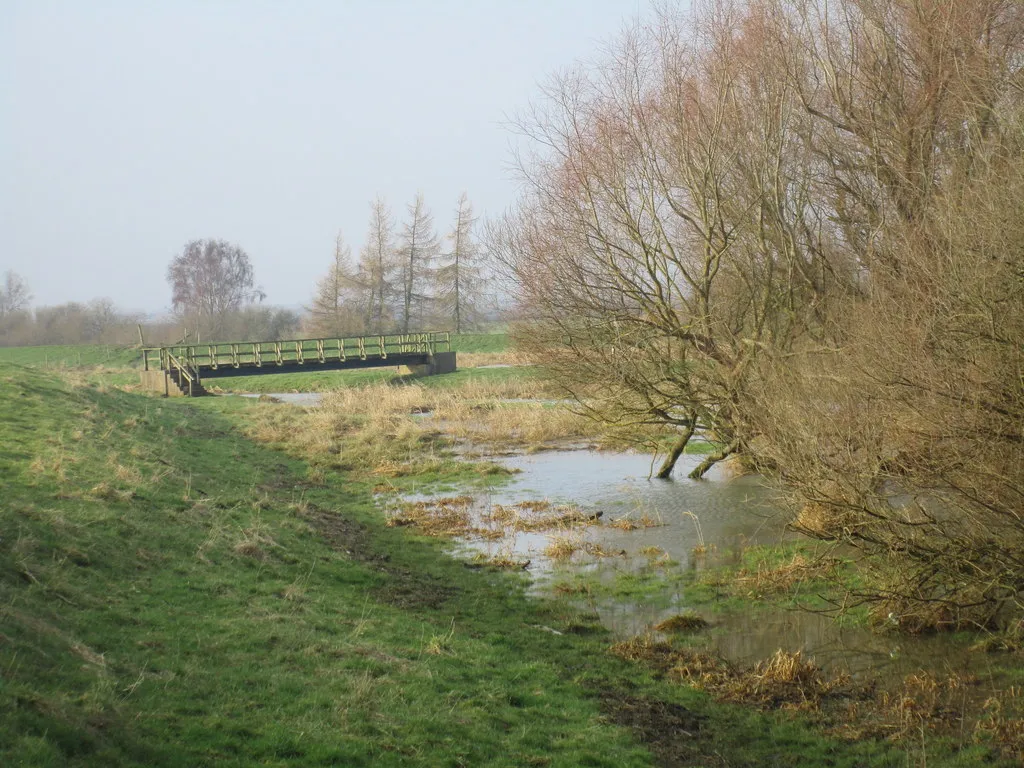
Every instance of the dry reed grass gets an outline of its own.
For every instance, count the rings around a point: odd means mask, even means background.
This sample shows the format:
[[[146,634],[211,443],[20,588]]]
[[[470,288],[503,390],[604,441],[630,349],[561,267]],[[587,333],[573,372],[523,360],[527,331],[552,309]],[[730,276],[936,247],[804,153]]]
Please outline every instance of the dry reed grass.
[[[645,513],[638,517],[626,517],[618,518],[607,523],[608,526],[614,528],[627,532],[654,527],[658,527],[666,525],[664,521],[656,519]]]
[[[580,551],[594,558],[603,558],[623,556],[627,554],[625,550],[610,550],[598,543],[586,541],[581,533],[577,531],[564,536],[555,536],[551,538],[550,542],[544,550],[544,555],[554,561],[568,561]]]
[[[546,500],[527,500],[511,505],[495,504],[484,514],[484,518],[501,526],[510,532],[537,532],[551,530],[565,530],[597,524],[600,514],[587,514],[574,505],[555,505]]]
[[[494,366],[529,366],[534,364],[530,358],[522,352],[512,351],[503,352],[458,352],[458,364],[459,368],[465,369]]]
[[[744,568],[733,574],[717,579],[710,577],[709,582],[728,589],[732,593],[755,597],[788,592],[800,583],[832,577],[842,562],[836,558],[824,557],[810,558],[796,552],[789,561],[778,565],[760,562],[755,569]],[[695,548],[694,555],[705,555],[705,549],[698,553]]]
[[[471,538],[494,540],[502,537],[505,533],[499,528],[479,524],[471,510],[475,500],[470,495],[406,502],[388,517],[387,525],[391,527],[413,526],[419,533],[427,536],[441,538]]]
[[[584,543],[581,535],[575,534],[574,535],[553,537],[544,550],[544,555],[553,561],[559,562],[569,560],[578,552],[584,549]]]
[[[720,700],[755,706],[762,709],[783,707],[815,711],[825,700],[840,697],[848,698],[858,693],[851,685],[850,676],[843,674],[828,676],[811,660],[806,658],[799,652],[792,653],[779,649],[773,656],[750,667],[734,666],[719,657],[700,651],[672,647],[670,643],[657,641],[649,636],[641,636],[612,646],[611,653],[631,661],[642,662],[668,674],[672,678],[685,682],[710,693]]]
[[[826,727],[830,733],[845,740],[856,741],[874,737],[900,742],[916,741],[926,732],[994,746],[1009,760],[1024,760],[1024,689],[1014,686],[982,690],[980,678],[957,674],[939,675],[923,672],[908,675],[892,687],[853,683],[848,674],[828,674],[801,653],[781,650],[752,666],[734,665],[717,656],[699,650],[679,648],[646,634],[612,646],[610,652],[624,659],[648,666],[669,677],[705,691],[721,701],[744,704],[766,710],[797,709]]]
[[[577,439],[600,436],[600,425],[563,407],[537,402],[521,402],[545,396],[536,380],[507,379],[498,381],[469,381],[454,389],[431,388],[418,384],[395,386],[380,384],[358,389],[339,390],[326,396],[322,407],[311,414],[312,420],[333,433],[343,429],[351,430],[354,417],[361,420],[360,428],[378,434],[394,435],[399,438],[417,433],[435,433],[442,429],[448,435],[478,443],[505,446],[529,446],[567,439]],[[431,419],[413,417],[430,413]]]

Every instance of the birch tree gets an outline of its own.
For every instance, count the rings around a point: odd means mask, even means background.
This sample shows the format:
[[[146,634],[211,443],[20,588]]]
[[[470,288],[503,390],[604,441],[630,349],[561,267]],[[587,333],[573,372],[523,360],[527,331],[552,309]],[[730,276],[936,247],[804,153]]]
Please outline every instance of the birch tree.
[[[264,293],[254,286],[253,270],[248,254],[238,246],[222,240],[207,239],[190,241],[177,256],[173,258],[168,268],[167,278],[172,290],[172,306],[193,328],[197,341],[203,334],[215,336],[220,333],[227,316],[244,305],[264,298]]]
[[[32,297],[27,284],[19,274],[9,270],[4,274],[4,282],[0,290],[0,321],[11,315],[27,310]]]

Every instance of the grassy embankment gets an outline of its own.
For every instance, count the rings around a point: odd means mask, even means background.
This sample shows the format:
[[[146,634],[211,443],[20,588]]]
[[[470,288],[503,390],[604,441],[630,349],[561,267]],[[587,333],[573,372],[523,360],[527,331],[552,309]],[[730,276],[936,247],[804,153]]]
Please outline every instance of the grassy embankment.
[[[562,604],[529,601],[515,576],[470,568],[447,557],[437,543],[384,525],[370,493],[378,478],[357,460],[359,448],[339,443],[350,467],[317,466],[244,438],[235,424],[275,405],[159,399],[89,385],[71,386],[46,373],[0,364],[0,464],[4,485],[0,524],[0,763],[7,765],[586,765],[905,765],[907,757],[880,743],[847,744],[821,737],[787,714],[762,715],[715,704],[691,688],[665,682],[611,654],[594,618]]]

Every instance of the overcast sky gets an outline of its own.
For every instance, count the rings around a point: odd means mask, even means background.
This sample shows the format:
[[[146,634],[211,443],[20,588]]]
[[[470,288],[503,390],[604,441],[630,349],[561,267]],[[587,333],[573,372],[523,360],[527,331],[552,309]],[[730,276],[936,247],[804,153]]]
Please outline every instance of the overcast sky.
[[[400,218],[417,191],[423,191],[440,231],[446,229],[460,191],[466,190],[480,213],[497,214],[514,201],[516,187],[509,171],[511,134],[502,122],[528,104],[550,74],[590,57],[631,18],[649,13],[649,0],[217,0],[1,0],[0,5],[0,274],[11,268],[27,281],[38,305],[108,296],[122,307],[159,313],[169,306],[166,265],[190,238],[216,237],[240,244],[251,256],[257,281],[276,305],[307,303],[316,279],[326,271],[338,231],[357,249],[365,237],[371,199],[383,195]]]

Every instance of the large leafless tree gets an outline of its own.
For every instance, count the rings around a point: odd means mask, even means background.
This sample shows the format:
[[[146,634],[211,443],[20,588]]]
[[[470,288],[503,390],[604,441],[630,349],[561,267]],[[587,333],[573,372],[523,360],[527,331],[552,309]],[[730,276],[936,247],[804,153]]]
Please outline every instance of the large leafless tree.
[[[524,324],[520,334],[584,412],[627,430],[652,422],[675,430],[679,439],[660,472],[665,475],[695,429],[703,429],[723,446],[712,461],[737,451],[782,483],[801,510],[798,526],[863,549],[874,569],[865,594],[908,625],[988,623],[1022,612],[1024,419],[1024,287],[1018,186],[1023,183],[1024,7],[1008,0],[747,0],[702,3],[686,18],[666,10],[653,25],[633,27],[612,45],[601,67],[562,75],[520,124],[537,151],[520,159],[527,194],[494,232],[497,250],[516,283]]]
[[[251,302],[261,300],[264,296],[261,290],[254,288],[253,270],[249,257],[239,246],[218,239],[192,240],[185,245],[181,253],[173,258],[168,268],[167,278],[172,290],[172,307],[186,320],[197,339],[202,335],[215,336],[221,332],[224,321],[228,314]]]

